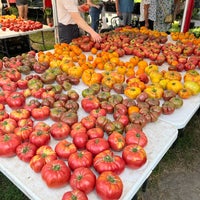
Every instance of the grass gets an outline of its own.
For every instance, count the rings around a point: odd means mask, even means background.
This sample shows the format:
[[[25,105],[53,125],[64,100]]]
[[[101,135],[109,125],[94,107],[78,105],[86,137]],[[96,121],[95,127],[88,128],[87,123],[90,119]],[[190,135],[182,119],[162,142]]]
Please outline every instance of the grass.
[[[172,148],[170,148],[163,158],[154,170],[150,177],[149,176],[147,188],[155,187],[162,173],[167,170],[172,170],[176,167],[180,168],[184,166],[189,167],[192,163],[196,162],[196,161],[200,154],[200,139],[199,135],[200,125],[200,120],[199,115],[195,114],[187,125],[184,130],[179,133],[179,136]],[[0,199],[5,200],[29,200],[9,179],[0,172]],[[36,43],[31,42],[33,48],[39,51],[45,50],[43,45],[38,43],[42,42],[41,37],[41,33],[30,35],[30,40],[40,42]],[[54,34],[51,30],[51,32],[44,32],[45,43],[47,50],[53,49],[55,41],[54,38]],[[140,194],[137,198],[139,199]],[[139,191],[138,195],[141,192]]]

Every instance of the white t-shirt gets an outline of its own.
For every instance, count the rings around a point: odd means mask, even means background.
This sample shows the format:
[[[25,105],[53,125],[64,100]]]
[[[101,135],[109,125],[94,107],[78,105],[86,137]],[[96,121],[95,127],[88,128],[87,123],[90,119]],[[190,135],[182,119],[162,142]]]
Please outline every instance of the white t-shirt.
[[[149,4],[150,4],[148,12],[148,19],[153,20],[151,21],[156,21],[156,0],[141,0],[140,7],[140,16],[139,21],[145,21],[144,14],[144,5]]]
[[[72,16],[68,13],[71,12],[79,12],[77,5],[78,7],[78,0],[58,0],[57,2],[56,0],[57,6],[57,10],[58,22],[61,23],[65,25],[71,24],[75,24],[75,23],[71,17]]]

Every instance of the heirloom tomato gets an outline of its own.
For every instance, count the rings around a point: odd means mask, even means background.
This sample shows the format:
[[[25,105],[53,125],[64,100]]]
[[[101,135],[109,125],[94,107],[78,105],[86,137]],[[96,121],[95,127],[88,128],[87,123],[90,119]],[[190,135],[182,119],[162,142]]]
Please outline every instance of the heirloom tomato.
[[[74,170],[70,178],[70,185],[72,188],[73,189],[78,189],[87,194],[91,192],[92,192],[95,187],[96,181],[96,177],[95,175],[90,168],[84,167],[79,167]]]
[[[82,78],[83,83],[89,86],[91,86],[93,84],[97,83],[101,83],[102,77],[103,77],[101,73],[98,73],[93,70],[95,69],[87,69],[83,71],[82,75],[81,79]]]
[[[49,126],[46,122],[42,121],[40,121],[36,123],[33,128],[34,128],[34,130],[48,131],[50,130],[50,124]]]
[[[104,172],[103,172],[97,177],[96,182],[96,191],[99,196],[104,200],[113,200],[120,199],[121,196],[123,191],[123,183],[120,177],[115,173],[111,171],[106,171]]]
[[[136,144],[131,144],[129,145],[128,145],[124,148],[122,153],[122,157],[128,167],[135,169],[137,169],[141,167],[145,164],[147,160],[147,156],[145,150],[140,146]]]
[[[28,141],[29,139],[30,134],[33,132],[33,127],[29,126],[25,126],[21,127],[17,127],[14,129],[14,133],[20,137],[22,141]]]
[[[2,121],[10,116],[9,115],[5,110],[4,110],[0,110],[0,121]]]
[[[19,158],[21,160],[25,162],[30,162],[30,161],[35,154],[37,149],[37,146],[29,142],[25,142],[17,146],[16,150],[16,154]]]
[[[40,172],[45,164],[57,159],[57,157],[56,153],[50,146],[46,145],[39,147],[36,151],[36,155],[34,155],[31,159],[29,164],[32,169],[37,173]]]
[[[81,100],[81,105],[85,112],[89,113],[94,109],[98,109],[100,107],[100,103],[97,97],[92,95],[90,96],[88,96],[86,97]]]
[[[92,165],[92,161],[93,157],[92,153],[86,150],[81,150],[83,151],[78,151],[71,154],[68,159],[68,164],[71,169],[74,170],[77,168],[82,167],[91,167]]]
[[[46,183],[48,187],[53,188],[63,187],[65,185],[69,182],[70,176],[71,175],[69,167],[67,166],[63,160],[57,160],[57,159],[45,164],[41,171],[41,174],[42,178]]]
[[[181,108],[183,105],[183,100],[179,97],[172,97],[169,101],[173,103],[174,104],[176,109]]]
[[[8,118],[4,119],[4,120],[0,122],[0,130],[4,133],[14,133],[14,131],[17,126],[17,122],[13,119],[9,118]]]
[[[62,106],[56,107],[51,108],[50,111],[50,117],[53,121],[58,122],[59,122],[62,115],[66,110],[66,108],[64,108],[64,103],[62,108]],[[57,101],[56,101],[57,103],[59,102]],[[55,107],[55,104],[54,105]]]
[[[96,119],[94,116],[90,115],[83,117],[80,122],[82,123],[85,128],[86,126],[87,131],[88,130],[95,127]]]
[[[104,134],[104,132],[101,128],[97,127],[93,127],[95,128],[92,128],[88,130],[87,129],[87,133],[89,137],[89,139],[99,138],[103,138]]]
[[[21,127],[28,126],[33,127],[33,123],[34,123],[32,119],[30,118],[26,118],[28,119],[20,119],[17,123],[18,126]]]
[[[16,155],[16,150],[17,146],[21,144],[21,138],[16,135],[12,133],[7,133],[9,134],[0,135],[0,156],[5,157],[11,157]]]
[[[87,131],[87,130],[83,125],[81,122],[78,122],[74,123],[71,127],[70,136],[73,138],[75,134],[80,133],[86,133]]]
[[[88,199],[85,193],[77,189],[70,191],[64,193],[63,198],[62,196],[62,200],[74,200],[72,199],[79,200],[88,200]]]
[[[192,96],[192,92],[191,89],[187,88],[182,88],[180,91],[179,89],[178,96],[183,99],[187,99],[191,97]]]
[[[76,133],[73,137],[73,142],[76,146],[78,149],[84,149],[88,140],[88,136],[87,133]]]
[[[162,98],[164,90],[162,89],[164,88],[160,88],[162,87],[152,85],[152,86],[147,87],[144,91],[145,92],[148,94],[148,97],[153,98],[158,98],[158,99]]]
[[[30,111],[27,110],[23,108],[19,108],[19,109],[12,110],[10,113],[10,118],[15,119],[13,120],[19,121],[21,119],[28,119],[30,116]]]
[[[15,92],[17,89],[17,83],[12,81],[10,81],[1,86],[2,90],[5,91]]]
[[[23,106],[25,103],[25,97],[22,93],[18,92],[13,92],[7,97],[6,101],[9,107],[13,109],[19,108],[23,107]]]
[[[70,126],[71,126],[77,122],[78,122],[78,116],[77,112],[73,111],[68,111],[64,112],[61,116],[60,121],[61,121],[69,125]]]
[[[86,145],[86,149],[92,153],[94,155],[96,155],[101,152],[110,148],[109,145],[108,141],[106,139],[102,138],[95,138],[88,140],[88,141]]]
[[[95,117],[96,118],[100,116],[106,116],[106,114],[107,114],[105,109],[101,108],[97,108],[99,109],[95,109],[91,110],[90,115]]]
[[[112,150],[117,151],[121,151],[125,146],[125,139],[123,135],[121,133],[114,131],[114,132],[110,134],[108,138],[108,142]]]
[[[164,115],[168,115],[173,113],[174,112],[176,108],[174,103],[169,101],[165,101],[164,103],[163,101],[162,108],[162,112]]]
[[[54,122],[56,123],[52,124],[50,130],[49,130],[52,137],[57,140],[60,140],[65,138],[69,135],[70,131],[70,126],[67,124],[63,122]]]
[[[200,84],[196,82],[192,81],[185,81],[184,84],[184,88],[188,88],[192,91],[192,95],[196,95],[200,93]]]
[[[29,141],[34,144],[38,147],[45,145],[47,145],[50,141],[50,135],[48,131],[40,130],[34,130],[34,131],[30,133],[29,137]]]
[[[122,173],[125,168],[125,163],[123,159],[119,156],[114,154],[111,150],[104,150],[96,155],[93,160],[93,165],[95,170],[100,174],[105,171],[111,171],[117,174],[118,174]]]
[[[105,101],[101,101],[100,104],[100,108],[105,110],[107,112],[105,113],[112,114],[114,111],[114,107],[111,102]],[[105,116],[107,115],[102,115]]]
[[[134,128],[126,132],[125,138],[126,144],[126,145],[135,144],[142,146],[140,147],[145,147],[147,145],[148,141],[146,134],[141,130],[136,128]]]
[[[43,107],[33,108],[31,111],[31,115],[34,119],[39,120],[44,120],[48,118],[50,114],[50,108],[46,106],[41,106]]]
[[[58,142],[55,147],[55,151],[59,158],[67,160],[71,154],[77,151],[77,147],[73,143],[66,140],[62,140]]]
[[[134,112],[130,114],[129,117],[130,122],[134,124],[141,126],[139,127],[144,127],[147,123],[147,121],[144,115],[143,115],[140,113]]]
[[[167,84],[166,86],[167,90],[171,90],[175,92],[177,94],[179,91],[180,90],[183,88],[183,85],[180,81],[176,80],[170,80]]]

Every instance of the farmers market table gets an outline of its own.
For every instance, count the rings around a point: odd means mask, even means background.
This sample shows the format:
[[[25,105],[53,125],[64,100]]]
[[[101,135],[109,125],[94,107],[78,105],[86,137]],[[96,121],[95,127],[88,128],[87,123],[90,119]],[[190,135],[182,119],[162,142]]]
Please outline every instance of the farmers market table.
[[[41,32],[42,40],[41,44],[43,45],[46,50],[45,43],[44,32],[47,31],[53,31],[54,29],[54,27],[50,27],[46,25],[43,25],[43,28],[35,30],[28,31],[24,32],[20,31],[18,32],[8,30],[4,31],[3,32],[0,28],[0,52],[4,53],[5,55],[10,56],[8,48],[10,44],[8,42],[9,39],[12,38],[16,38],[20,37],[27,36],[29,44],[29,49],[31,49],[30,42],[29,34],[30,35],[36,33]],[[34,43],[40,43],[37,41],[31,41]]]
[[[125,200],[131,199],[137,192],[142,185],[150,175],[155,167],[160,161],[165,154],[172,145],[176,139],[178,134],[178,130],[173,126],[165,122],[158,120],[157,122],[149,124],[145,127],[144,126],[144,131],[147,135],[149,141],[145,149],[147,153],[147,163],[141,168],[137,170],[126,168],[124,172],[120,176],[123,182],[124,186],[123,193],[120,199]],[[70,186],[68,185],[65,187],[57,189],[49,189],[41,178],[40,173],[38,174],[33,171],[28,164],[21,161],[16,156],[11,158],[0,158],[0,168],[1,172],[5,175],[22,191],[31,199],[38,200],[43,200],[44,198],[50,200],[61,200],[64,193],[67,191],[71,190]],[[99,199],[95,191],[88,195],[89,200],[94,200]],[[55,146],[56,142],[52,140],[50,145],[53,147]]]

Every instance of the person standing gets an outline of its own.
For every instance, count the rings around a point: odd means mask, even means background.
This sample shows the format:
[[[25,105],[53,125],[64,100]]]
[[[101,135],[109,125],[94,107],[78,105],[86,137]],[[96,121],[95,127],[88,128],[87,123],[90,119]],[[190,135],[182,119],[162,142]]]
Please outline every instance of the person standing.
[[[50,0],[43,0],[43,6],[44,16],[46,20],[47,25],[52,26],[53,24],[53,16],[52,5],[52,1]]]
[[[174,0],[160,0],[157,2],[156,19],[156,20],[154,24],[154,29],[159,31],[162,32],[168,32],[169,28],[170,30],[171,25],[170,23],[166,23],[164,22],[166,15],[170,14],[172,13],[172,9]]]
[[[117,15],[118,16],[122,16],[122,19],[120,25],[124,26],[128,25],[131,25],[132,21],[132,15],[134,7],[134,1],[132,0],[115,0],[115,4]]]
[[[90,6],[89,13],[91,17],[91,27],[96,31],[98,31],[99,25],[99,20],[103,4],[102,0],[87,0],[87,4]]]
[[[25,20],[29,19],[28,18],[28,0],[16,0],[16,4],[18,11],[19,17],[24,19]]]
[[[7,0],[7,8],[10,15],[12,14],[16,16],[18,16],[18,11],[16,5],[16,0]]]
[[[140,27],[144,26],[149,29],[153,30],[154,28],[154,23],[156,20],[156,4],[157,6],[156,1],[158,0],[141,0],[140,7],[140,15],[139,19],[140,23]]]
[[[100,42],[101,40],[101,36],[90,26],[87,23],[81,16],[79,10],[82,11],[80,6],[78,6],[78,1],[76,0],[60,0],[58,2],[57,0],[57,5],[58,25],[58,31],[59,39],[61,43],[69,43],[73,40],[71,39],[78,38],[80,35],[79,28],[80,28],[90,34],[92,38],[95,42]]]

